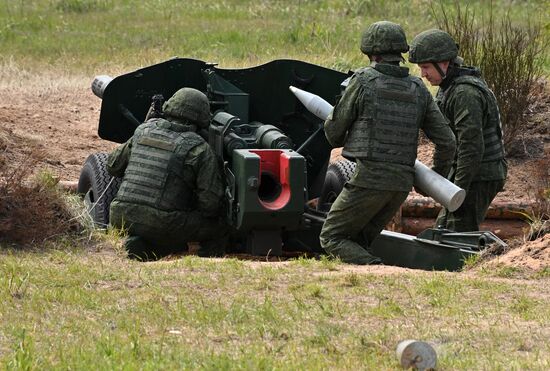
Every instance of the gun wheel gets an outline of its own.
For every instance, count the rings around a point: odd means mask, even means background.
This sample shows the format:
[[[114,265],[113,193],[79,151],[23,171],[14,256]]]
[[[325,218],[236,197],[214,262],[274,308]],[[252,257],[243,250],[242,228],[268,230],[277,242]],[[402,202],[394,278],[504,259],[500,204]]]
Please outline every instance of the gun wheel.
[[[318,203],[318,209],[324,211],[328,211],[333,202],[334,202],[342,190],[346,182],[350,180],[355,170],[356,164],[353,162],[345,159],[341,159],[336,162],[329,164],[327,170],[324,183]]]
[[[89,155],[85,162],[80,175],[77,188],[77,192],[83,196],[86,207],[91,218],[96,225],[103,228],[107,226],[109,222],[109,210],[110,204],[116,195],[120,186],[122,179],[112,177],[107,171],[106,167],[108,154],[104,153],[98,153]]]

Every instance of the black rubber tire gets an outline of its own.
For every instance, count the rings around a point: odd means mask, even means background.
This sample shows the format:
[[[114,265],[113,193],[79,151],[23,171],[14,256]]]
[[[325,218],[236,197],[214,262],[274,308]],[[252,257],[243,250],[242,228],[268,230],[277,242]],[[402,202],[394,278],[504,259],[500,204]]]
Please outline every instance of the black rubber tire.
[[[111,176],[107,171],[106,167],[108,154],[104,153],[97,153],[89,155],[85,162],[80,175],[77,188],[77,192],[82,195],[89,213],[92,219],[97,226],[104,228],[109,224],[109,212],[110,204],[116,195],[120,186],[122,179]]]
[[[327,211],[330,209],[330,205],[334,202],[342,190],[346,182],[350,180],[355,170],[356,165],[354,162],[344,159],[339,160],[339,161],[329,164],[327,170],[323,187],[318,202],[318,210]]]

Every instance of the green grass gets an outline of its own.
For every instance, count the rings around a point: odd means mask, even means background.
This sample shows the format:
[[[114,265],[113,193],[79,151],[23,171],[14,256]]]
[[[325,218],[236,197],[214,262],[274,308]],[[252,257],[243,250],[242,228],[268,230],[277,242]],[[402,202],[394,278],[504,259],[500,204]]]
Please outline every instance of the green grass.
[[[27,252],[4,249],[0,252],[0,364],[10,369],[86,369],[93,365],[100,369],[358,369],[396,369],[398,364],[393,351],[400,340],[411,338],[426,340],[436,347],[441,369],[547,369],[550,365],[549,326],[550,308],[547,304],[550,293],[548,277],[530,282],[483,276],[474,278],[457,273],[403,272],[376,274],[357,270],[338,262],[328,265],[322,261],[301,259],[296,262],[280,263],[249,262],[232,259],[211,260],[190,256],[168,261],[141,263],[128,260],[106,248],[98,250],[66,248]]]
[[[33,69],[53,68],[95,74],[103,71],[118,72],[162,61],[176,55],[218,62],[224,66],[249,66],[280,58],[298,58],[344,71],[362,66],[367,62],[358,49],[360,33],[371,21],[387,19],[401,23],[411,39],[417,33],[435,25],[428,1],[314,0],[246,1],[240,0],[196,1],[78,0],[53,0],[13,1],[3,0],[0,7],[0,45],[3,59],[12,58],[23,67]],[[495,11],[498,16],[509,8],[518,24],[541,20],[549,1],[513,3],[495,0]],[[478,12],[489,7],[486,1],[472,1],[470,7]]]

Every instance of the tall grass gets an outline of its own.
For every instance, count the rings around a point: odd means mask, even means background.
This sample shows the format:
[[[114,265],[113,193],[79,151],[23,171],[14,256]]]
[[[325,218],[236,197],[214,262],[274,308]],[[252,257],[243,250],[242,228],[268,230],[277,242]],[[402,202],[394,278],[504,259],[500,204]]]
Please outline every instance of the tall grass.
[[[103,0],[50,0],[16,1],[3,0],[0,4],[0,46],[4,58],[11,56],[20,64],[33,69],[54,68],[84,72],[90,74],[106,71],[112,73],[161,61],[176,55],[217,62],[225,66],[248,66],[279,58],[297,58],[346,71],[366,64],[365,58],[359,51],[360,32],[371,22],[386,19],[401,23],[411,38],[417,33],[436,24],[429,10],[428,2],[423,0],[374,1],[370,0],[280,0],[276,1],[260,0],[253,1],[233,0],[202,1],[194,0],[185,1],[167,0],[146,1],[130,0],[123,1]],[[512,15],[524,24],[528,22],[528,15],[544,10],[543,3],[530,2],[523,4],[501,0],[502,8],[510,9]],[[485,1],[472,1],[473,7],[486,8]]]
[[[509,8],[501,17],[497,13],[497,3],[490,0],[488,9],[475,10],[455,0],[452,6],[448,6],[440,0],[438,6],[431,7],[439,27],[449,32],[460,46],[459,54],[465,59],[466,64],[480,67],[483,76],[494,93],[499,104],[503,128],[505,145],[509,146],[522,130],[524,126],[524,115],[538,96],[540,88],[540,80],[544,75],[544,65],[550,48],[543,18],[534,14],[528,24],[514,20]]]

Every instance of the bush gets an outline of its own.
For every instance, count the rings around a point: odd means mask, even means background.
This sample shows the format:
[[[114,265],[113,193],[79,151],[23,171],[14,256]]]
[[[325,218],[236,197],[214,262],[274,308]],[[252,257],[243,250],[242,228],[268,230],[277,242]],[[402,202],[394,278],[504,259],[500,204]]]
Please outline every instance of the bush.
[[[37,149],[27,154],[25,162],[16,167],[11,166],[6,155],[7,143],[0,135],[0,243],[7,243],[19,246],[41,243],[47,239],[73,231],[79,228],[79,224],[72,218],[72,214],[56,186],[57,182],[48,172],[41,172],[31,181],[31,172],[43,156]]]
[[[504,142],[507,148],[522,130],[525,123],[523,118],[529,107],[535,101],[540,85],[539,80],[543,75],[543,69],[548,45],[545,41],[544,28],[541,22],[533,20],[527,25],[515,25],[508,11],[498,21],[491,3],[489,9],[478,16],[467,7],[462,7],[459,2],[455,1],[451,9],[445,7],[440,0],[438,9],[432,5],[432,12],[439,27],[451,34],[460,47],[460,54],[468,65],[479,66],[484,78],[494,93],[499,104],[503,128]]]

